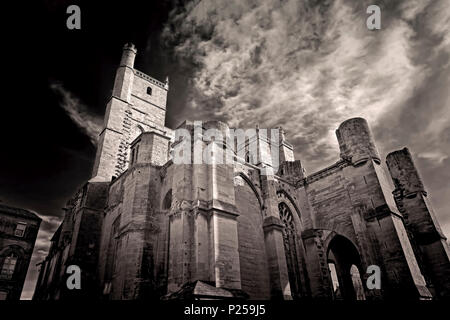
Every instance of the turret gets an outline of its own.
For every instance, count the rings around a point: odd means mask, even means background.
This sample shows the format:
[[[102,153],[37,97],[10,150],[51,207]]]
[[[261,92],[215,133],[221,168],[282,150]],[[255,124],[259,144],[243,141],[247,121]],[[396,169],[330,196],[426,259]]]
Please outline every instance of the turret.
[[[350,161],[355,165],[366,161],[372,159],[378,164],[380,164],[380,158],[367,122],[364,118],[352,118],[342,123],[336,131],[336,133],[341,153],[341,158]]]
[[[169,78],[167,75],[165,81],[164,86],[166,90],[169,90]]]
[[[387,155],[386,162],[388,167],[392,178],[394,183],[397,190],[401,190],[404,196],[418,192],[425,192],[424,186],[417,170],[415,166],[411,155],[408,148],[404,148],[404,149],[392,152]]]
[[[402,148],[404,149],[392,152],[387,157],[386,162],[396,188],[393,193],[398,208],[403,215],[406,226],[415,243],[419,247],[417,251],[423,264],[422,265],[423,272],[427,275],[428,280],[434,288],[437,297],[450,297],[450,252],[445,235],[444,235],[433,210],[418,171],[413,161],[411,154],[407,148]]]
[[[134,72],[133,70],[134,66],[134,62],[137,51],[134,45],[130,43],[124,45],[120,64],[117,70],[113,90],[112,95],[126,102],[130,102],[131,96],[132,86],[133,88]]]
[[[132,68],[134,67],[134,63],[137,51],[133,43],[128,43],[124,45],[123,50],[121,61],[119,67],[128,67]]]

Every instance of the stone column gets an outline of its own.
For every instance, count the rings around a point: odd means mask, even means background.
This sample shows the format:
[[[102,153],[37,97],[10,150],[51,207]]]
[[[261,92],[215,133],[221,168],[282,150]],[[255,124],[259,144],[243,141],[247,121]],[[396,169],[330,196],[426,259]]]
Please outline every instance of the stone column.
[[[417,251],[420,256],[421,268],[423,273],[427,275],[436,292],[439,297],[450,297],[450,253],[446,239],[435,216],[420,176],[408,148],[389,153],[386,161],[392,178],[395,185],[394,195],[397,206],[404,217],[406,227],[412,236],[412,240],[419,247]]]
[[[283,235],[283,230],[284,226],[280,220],[279,216],[274,177],[267,175],[262,175],[261,178],[262,182],[261,187],[263,192],[264,210],[264,220],[263,225],[265,237],[266,252],[268,261],[270,281],[271,285],[271,295],[272,299],[283,299],[288,300],[292,299],[285,253]]]
[[[302,237],[306,254],[305,258],[308,271],[311,293],[312,298],[332,299],[332,285],[328,265],[327,257],[325,252],[326,248],[323,247],[322,236],[322,231],[313,229],[303,230]]]
[[[203,144],[201,132],[194,137],[194,146],[191,151],[204,153],[206,148],[212,155],[208,163],[186,164],[175,165],[174,186],[176,201],[182,203],[177,213],[172,216],[170,224],[169,275],[169,293],[178,290],[184,283],[198,280],[215,283],[215,287],[229,289],[241,289],[237,225],[237,211],[234,198],[234,170],[232,165],[224,163],[220,159],[222,147],[211,141],[207,144]],[[225,124],[217,122],[203,123],[204,128],[216,128],[222,132],[228,130]],[[193,131],[193,127],[189,124],[189,130]]]

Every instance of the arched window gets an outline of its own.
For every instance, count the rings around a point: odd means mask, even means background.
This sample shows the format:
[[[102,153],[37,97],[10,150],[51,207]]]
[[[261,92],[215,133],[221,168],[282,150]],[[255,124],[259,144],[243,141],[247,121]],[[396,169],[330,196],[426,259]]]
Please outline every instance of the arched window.
[[[139,148],[139,144],[137,144],[135,148],[135,158],[133,162],[136,162],[138,160]]]
[[[0,276],[1,279],[5,279],[7,280],[12,279],[15,269],[17,263],[18,257],[15,253],[10,253],[9,255],[5,257],[1,271]]]
[[[148,95],[152,95],[152,88],[151,87],[147,87],[147,93]]]
[[[289,281],[292,295],[294,299],[300,298],[300,283],[301,283],[299,267],[299,261],[297,255],[297,237],[296,232],[295,225],[292,213],[290,209],[286,203],[282,202],[278,204],[279,210],[280,218],[284,226],[283,236],[286,259],[288,270]]]
[[[169,210],[171,208],[172,200],[172,189],[170,189],[166,194],[163,201],[162,208],[164,210]]]

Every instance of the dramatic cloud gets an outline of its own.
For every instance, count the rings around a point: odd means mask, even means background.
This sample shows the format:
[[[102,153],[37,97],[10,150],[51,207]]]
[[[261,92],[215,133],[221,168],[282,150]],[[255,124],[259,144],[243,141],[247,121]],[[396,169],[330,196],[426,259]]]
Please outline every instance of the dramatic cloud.
[[[172,73],[168,115],[169,123],[179,123],[187,118],[193,120],[222,119],[234,127],[253,127],[257,124],[264,128],[282,126],[307,170],[311,173],[337,160],[339,153],[334,131],[342,121],[352,117],[363,116],[369,121],[381,154],[407,146],[412,151],[445,233],[450,237],[450,215],[446,214],[450,205],[450,51],[450,0],[380,0],[376,2],[381,8],[381,30],[370,32],[366,27],[366,7],[374,2],[369,0],[194,0],[176,8],[170,15],[161,37],[167,52],[173,52],[176,59],[167,63],[153,51],[147,50],[153,59],[159,59]],[[60,98],[61,107],[80,129],[96,145],[102,119],[91,113],[81,101],[59,83],[53,83],[49,86]],[[61,219],[44,217],[22,297],[27,299],[31,296],[37,276],[36,264],[46,256],[50,240]],[[59,189],[64,190],[70,186],[64,183]]]
[[[372,1],[341,0],[331,1],[267,0],[263,1],[249,0],[203,0],[191,2],[173,11],[163,34],[167,44],[172,47],[181,65],[190,65],[194,71],[189,90],[187,106],[178,113],[180,121],[192,114],[199,119],[215,118],[224,120],[234,127],[252,127],[258,123],[262,128],[282,125],[308,171],[312,172],[336,160],[339,154],[334,131],[342,121],[352,117],[362,116],[368,120],[375,134],[379,149],[384,153],[408,145],[418,158],[418,165],[431,192],[442,198],[436,207],[439,215],[449,232],[450,222],[444,215],[444,209],[450,207],[448,182],[443,181],[442,172],[449,171],[448,161],[450,146],[449,135],[450,121],[449,102],[450,4],[447,0],[419,1],[379,1],[382,17],[382,28],[378,32],[366,29],[367,7]]]
[[[61,99],[61,107],[65,110],[67,114],[82,131],[85,134],[89,137],[91,142],[94,146],[97,145],[98,138],[101,128],[102,122],[102,118],[98,116],[93,115],[83,103],[76,97],[68,91],[59,83],[53,83],[49,86],[56,94],[60,95]]]

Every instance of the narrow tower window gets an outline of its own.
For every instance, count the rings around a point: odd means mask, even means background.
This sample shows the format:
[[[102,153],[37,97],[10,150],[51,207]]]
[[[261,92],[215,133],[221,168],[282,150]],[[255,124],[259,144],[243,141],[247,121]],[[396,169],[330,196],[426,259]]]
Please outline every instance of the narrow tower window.
[[[133,147],[131,151],[130,164],[133,164],[134,162],[135,153],[135,149]]]
[[[152,88],[151,87],[147,87],[147,93],[148,95],[152,95]]]

